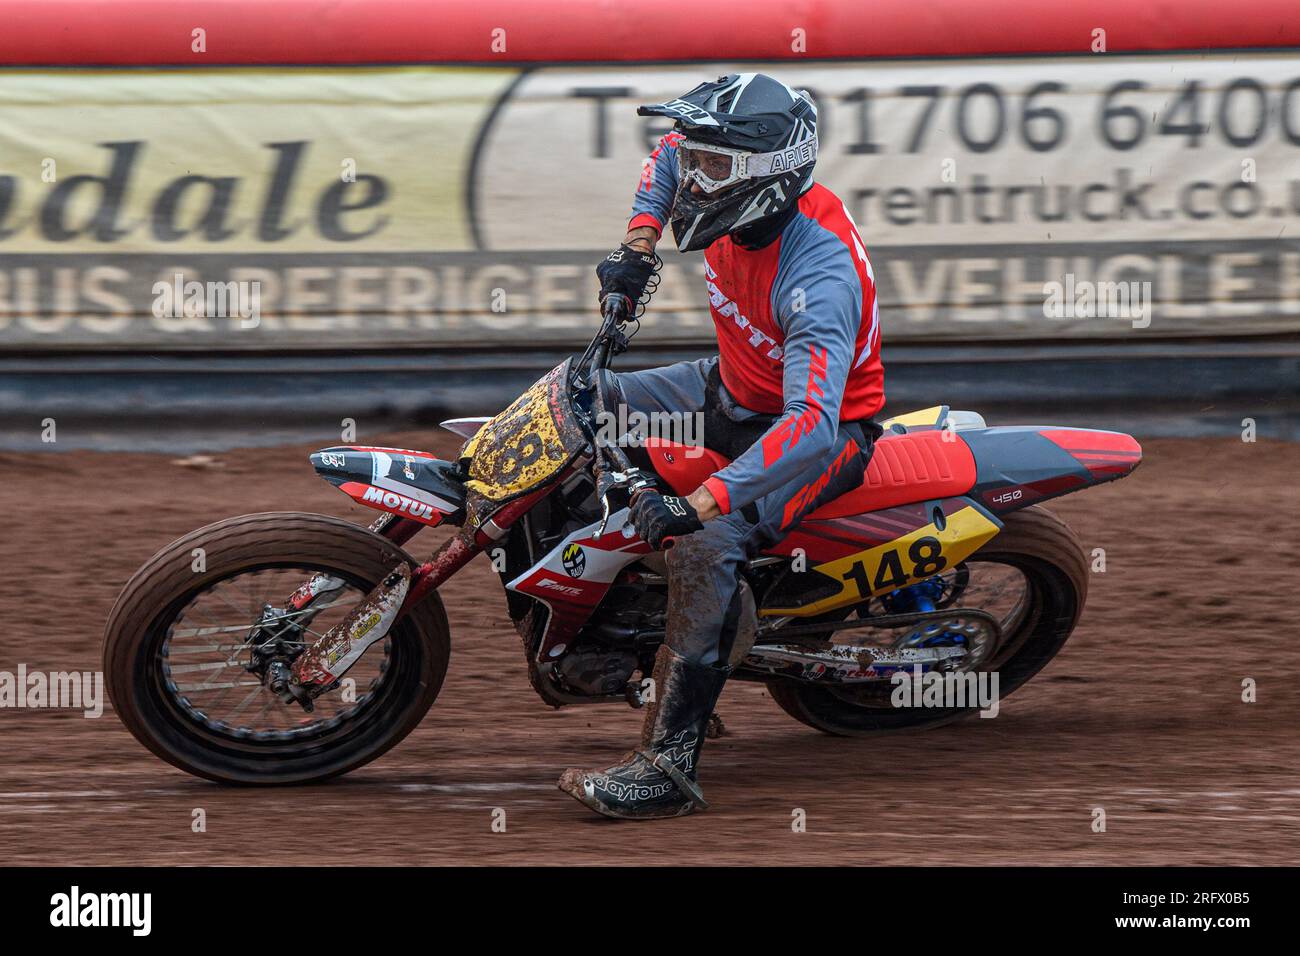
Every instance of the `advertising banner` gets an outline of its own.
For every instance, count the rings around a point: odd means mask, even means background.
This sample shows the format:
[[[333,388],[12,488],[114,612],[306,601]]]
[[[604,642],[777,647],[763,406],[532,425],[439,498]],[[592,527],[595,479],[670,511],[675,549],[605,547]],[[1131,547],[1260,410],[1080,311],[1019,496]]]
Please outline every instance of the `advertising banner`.
[[[843,199],[872,255],[886,342],[1249,335],[1300,330],[1300,59],[1276,53],[961,60],[516,67],[237,68],[168,70],[9,70],[0,76],[0,349],[67,348],[176,349],[449,347],[578,343],[589,336],[596,298],[594,264],[621,239],[644,160],[666,128],[662,119],[636,117],[636,104],[663,100],[729,71],[763,70],[810,92],[818,104],[821,147],[816,177]],[[699,256],[679,256],[665,236],[663,282],[645,318],[643,335],[661,342],[701,343],[711,336]]]

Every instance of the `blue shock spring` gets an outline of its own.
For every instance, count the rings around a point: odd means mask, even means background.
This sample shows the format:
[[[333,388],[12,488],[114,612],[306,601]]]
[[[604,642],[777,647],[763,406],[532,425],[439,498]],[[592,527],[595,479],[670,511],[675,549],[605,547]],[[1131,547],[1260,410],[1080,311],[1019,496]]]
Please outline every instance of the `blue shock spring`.
[[[943,598],[946,587],[942,578],[937,575],[924,581],[894,591],[882,597],[882,603],[889,614],[923,613],[936,610],[938,602]],[[959,642],[964,642],[962,635],[950,635],[944,632],[923,641],[914,646],[930,646],[938,644],[951,644],[954,639]],[[903,643],[911,643],[909,634]]]
[[[896,614],[927,612],[935,610],[937,604],[943,597],[945,586],[943,579],[937,575],[924,581],[894,591],[882,597],[882,602],[889,613]]]

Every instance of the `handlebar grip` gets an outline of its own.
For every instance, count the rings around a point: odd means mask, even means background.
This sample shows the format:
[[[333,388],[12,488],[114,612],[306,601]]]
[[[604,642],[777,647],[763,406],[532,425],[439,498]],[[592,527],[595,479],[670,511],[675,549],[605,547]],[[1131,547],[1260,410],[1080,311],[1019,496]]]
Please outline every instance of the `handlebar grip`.
[[[634,506],[640,497],[646,494],[653,494],[658,495],[662,494],[654,484],[647,484],[632,492],[629,498],[629,506]]]
[[[626,321],[630,310],[630,303],[626,296],[616,293],[608,293],[602,301],[602,313],[605,317],[610,318],[619,323]]]

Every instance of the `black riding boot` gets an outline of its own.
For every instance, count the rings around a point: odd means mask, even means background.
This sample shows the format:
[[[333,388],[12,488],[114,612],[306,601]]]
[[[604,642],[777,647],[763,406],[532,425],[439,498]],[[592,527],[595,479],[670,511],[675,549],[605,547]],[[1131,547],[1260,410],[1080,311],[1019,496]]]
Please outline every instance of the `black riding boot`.
[[[696,782],[698,757],[704,740],[707,724],[730,669],[689,662],[665,645],[658,650],[654,670],[655,701],[647,707],[640,749],[629,753],[620,764],[600,773],[570,769],[561,776],[559,788],[602,815],[627,819],[648,819],[678,816],[708,807]]]

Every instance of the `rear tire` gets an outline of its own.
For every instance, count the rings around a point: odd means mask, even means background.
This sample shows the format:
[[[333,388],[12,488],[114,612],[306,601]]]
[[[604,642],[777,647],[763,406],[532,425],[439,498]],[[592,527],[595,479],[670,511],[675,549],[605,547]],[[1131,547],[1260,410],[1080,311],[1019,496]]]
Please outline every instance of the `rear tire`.
[[[1030,679],[1058,653],[1074,629],[1086,599],[1088,583],[1087,562],[1076,534],[1060,519],[1042,507],[1031,506],[1006,516],[1004,529],[971,560],[995,561],[1015,566],[1025,575],[1031,606],[1014,633],[1008,633],[998,655],[985,669],[999,673],[999,699],[1004,699]],[[855,704],[829,686],[787,679],[769,680],[767,687],[775,702],[796,720],[829,734],[840,736],[859,736],[936,727],[976,713],[972,708],[894,708],[887,703],[892,685],[885,683],[883,699],[874,705]]]
[[[161,651],[171,625],[194,596],[217,583],[254,570],[311,564],[367,592],[400,563],[417,564],[399,546],[364,528],[329,516],[299,513],[265,513],[227,519],[192,532],[155,554],[127,583],[107,621],[104,654],[105,682],[116,712],[129,731],[155,755],[190,774],[224,783],[272,785],[313,782],[348,772],[382,755],[414,729],[437,697],[448,666],[450,643],[446,614],[436,594],[416,606],[390,630],[387,665],[372,698],[350,718],[290,740],[259,740],[218,732],[181,708],[167,687]],[[206,571],[192,570],[193,549],[204,548]]]

